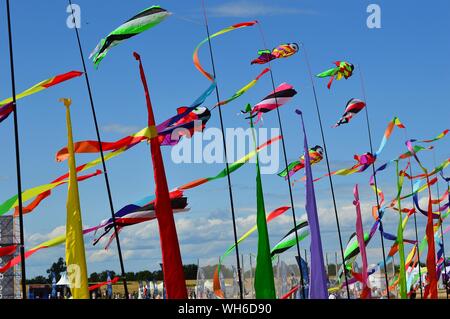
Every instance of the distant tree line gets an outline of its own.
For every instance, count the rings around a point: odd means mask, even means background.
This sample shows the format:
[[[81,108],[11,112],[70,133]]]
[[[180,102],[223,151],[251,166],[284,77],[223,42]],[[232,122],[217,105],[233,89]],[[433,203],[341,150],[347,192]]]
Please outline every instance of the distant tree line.
[[[57,281],[61,278],[62,273],[66,272],[66,266],[63,258],[61,256],[57,261],[52,264],[50,268],[46,270],[47,277],[40,275],[35,277],[31,279],[27,279],[27,284],[51,284],[53,279],[53,275],[54,273]],[[146,271],[132,272],[127,272],[126,277],[127,281],[143,281],[148,280],[152,281],[154,280],[159,281],[163,281],[163,274],[162,270],[151,271],[145,270]],[[109,271],[111,279],[118,275],[115,271],[109,270],[105,270],[101,272],[95,272],[91,273],[88,279],[90,283],[107,281],[107,275]],[[188,264],[183,266],[186,281],[187,280],[193,280],[197,278],[197,264]]]

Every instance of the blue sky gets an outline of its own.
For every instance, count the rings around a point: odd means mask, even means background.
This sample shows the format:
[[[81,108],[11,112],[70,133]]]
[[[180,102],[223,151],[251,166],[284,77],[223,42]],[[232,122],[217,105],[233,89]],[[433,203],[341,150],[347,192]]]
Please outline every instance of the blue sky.
[[[382,29],[368,29],[366,7],[374,1],[347,1],[345,6],[334,1],[286,1],[276,4],[272,1],[207,1],[210,29],[214,32],[235,23],[257,19],[261,23],[269,48],[285,42],[302,42],[306,45],[313,72],[318,73],[330,67],[335,60],[349,60],[364,72],[374,147],[378,146],[388,121],[397,115],[406,126],[408,137],[432,138],[448,127],[450,47],[446,34],[450,24],[446,14],[450,8],[448,1],[436,1],[433,6],[410,5],[405,1],[376,1],[381,7]],[[157,123],[174,115],[177,107],[190,104],[210,84],[192,65],[192,51],[205,36],[200,1],[159,1],[160,5],[174,14],[158,26],[112,49],[96,71],[90,62],[88,66],[103,140],[114,141],[147,125],[145,102],[136,62],[132,56],[134,50],[141,54],[147,74]],[[19,101],[20,138],[24,189],[49,182],[67,170],[67,163],[55,163],[54,153],[66,143],[64,109],[58,101],[60,97],[73,97],[72,116],[75,140],[95,139],[94,128],[84,81],[80,78]],[[12,3],[16,81],[18,92],[52,75],[82,69],[74,32],[66,26],[67,13],[65,1],[30,2],[17,0]],[[190,211],[176,216],[183,262],[214,263],[233,240],[226,180],[221,180],[188,192]],[[353,155],[369,151],[364,114],[360,114],[348,125],[335,129],[330,128],[341,116],[346,102],[351,98],[362,98],[359,72],[350,79],[334,83],[331,92],[326,87],[327,80],[316,81],[332,170],[353,165]],[[292,102],[281,108],[289,160],[295,160],[303,148],[298,119],[292,111],[299,106],[304,112],[310,145],[321,144],[313,97],[303,52],[293,57],[273,63],[274,81],[291,83],[299,93]],[[213,40],[218,82],[222,98],[228,97],[260,72],[262,68],[249,63],[264,46],[258,29],[254,27],[233,32]],[[144,143],[108,163],[115,209],[153,193],[154,187],[149,148]],[[80,30],[86,57],[102,37],[142,9],[153,4],[147,1],[96,1],[78,0],[81,10],[82,26]],[[156,222],[131,227],[122,233],[126,270],[158,269],[160,260],[159,239]],[[61,186],[35,212],[25,217],[26,244],[28,248],[64,231],[66,188]],[[358,175],[334,178],[339,210],[345,241],[354,229],[355,213],[351,200],[353,184],[359,183],[366,229],[372,224],[369,207],[376,201],[368,186],[369,172]],[[247,165],[232,176],[239,233],[243,233],[255,223],[255,166]],[[92,226],[110,215],[103,176],[79,184],[84,224]],[[16,193],[12,118],[0,125],[1,158],[0,187],[1,201]],[[324,180],[316,184],[324,251],[331,253],[339,250],[328,182]],[[164,149],[166,173],[171,188],[197,178],[212,175],[224,168],[222,164],[175,164],[171,162],[169,147]],[[254,104],[271,91],[270,77],[264,77],[252,90],[223,109],[225,127],[247,127],[247,121],[236,115],[248,102]],[[1,6],[0,45],[0,98],[10,97],[10,86],[5,7],[3,2]],[[275,175],[264,175],[263,180],[267,211],[290,203],[286,183]],[[115,247],[106,253],[100,246],[92,247],[87,237],[89,272],[119,268]],[[53,261],[64,254],[63,246],[36,254],[27,261],[28,276],[43,274]],[[396,130],[379,160],[379,165],[404,151],[405,132]],[[289,213],[268,227],[273,246],[293,225]],[[389,199],[395,195],[395,176],[392,169],[380,176],[379,183]],[[297,217],[304,216],[304,188],[298,183],[294,189]],[[438,163],[450,156],[448,139],[437,142],[434,154]],[[378,234],[369,246],[370,262],[380,261]],[[242,244],[241,253],[256,253],[256,235]],[[397,217],[391,210],[386,215],[386,230],[395,233]],[[275,112],[264,117],[264,127],[278,127]],[[206,68],[211,69],[206,45],[200,52],[200,58]],[[433,151],[420,155],[427,167],[433,166]],[[218,113],[215,109],[207,127],[219,127]],[[314,167],[313,173],[318,176],[326,172],[323,163]],[[93,160],[92,155],[77,156],[78,164]],[[418,216],[420,234],[424,233],[425,217]],[[405,235],[411,238],[413,233],[410,222]],[[212,95],[205,103],[209,107],[216,102]],[[292,252],[282,257],[293,264]],[[441,194],[446,185],[440,183]],[[306,240],[301,248],[309,248]]]

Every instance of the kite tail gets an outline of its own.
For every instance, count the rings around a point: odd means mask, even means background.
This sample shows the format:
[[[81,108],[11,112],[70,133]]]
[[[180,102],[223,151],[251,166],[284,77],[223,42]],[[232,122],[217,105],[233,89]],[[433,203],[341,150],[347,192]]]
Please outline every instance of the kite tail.
[[[99,63],[102,61],[106,54],[106,51],[100,53],[106,42],[106,39],[104,38],[100,40],[100,41],[96,47],[93,51],[89,56],[89,59],[92,59],[96,68],[98,68]]]
[[[330,89],[331,89],[331,86],[335,78],[335,76],[332,76],[330,79],[330,80],[327,85],[327,88]]]

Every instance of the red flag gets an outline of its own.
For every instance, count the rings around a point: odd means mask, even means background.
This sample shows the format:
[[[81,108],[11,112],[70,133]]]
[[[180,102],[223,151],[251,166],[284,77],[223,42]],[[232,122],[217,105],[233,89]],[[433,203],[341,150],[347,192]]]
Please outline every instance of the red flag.
[[[428,284],[425,288],[424,296],[425,298],[436,299],[438,298],[437,282],[436,261],[436,257],[434,235],[433,216],[431,192],[428,175],[427,174],[428,194],[428,212],[426,230],[426,236],[428,244],[428,250],[426,262],[427,268],[427,278]]]
[[[181,256],[176,229],[165,172],[164,165],[160,148],[160,143],[157,138],[152,138],[150,141],[155,183],[155,193],[156,197],[155,204],[155,208],[159,229],[162,254],[164,281],[168,299],[186,299],[188,298],[184,275]],[[141,78],[144,88],[146,99],[148,114],[148,127],[152,130],[156,130],[154,116],[147,83],[140,56],[134,51],[134,56],[139,63],[140,73]]]

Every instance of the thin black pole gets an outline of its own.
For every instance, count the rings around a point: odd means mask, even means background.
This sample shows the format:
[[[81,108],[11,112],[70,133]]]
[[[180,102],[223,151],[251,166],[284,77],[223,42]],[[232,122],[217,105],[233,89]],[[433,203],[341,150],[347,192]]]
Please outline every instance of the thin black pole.
[[[368,110],[366,93],[365,89],[364,80],[362,74],[361,66],[359,66],[360,79],[361,85],[364,101],[366,103],[365,112],[368,134],[370,149],[371,154],[373,155],[373,149],[371,133]],[[384,245],[384,238],[381,231],[378,233],[380,234],[382,250],[383,260],[385,272],[385,280],[386,284],[387,298],[390,299],[389,288],[389,284],[386,265],[386,255]],[[380,203],[378,193],[377,180],[375,166],[375,162],[373,162],[371,166],[374,179],[375,193],[376,197],[377,209],[377,215],[379,215],[380,209]],[[382,221],[380,216],[379,223],[381,224],[379,225],[380,229],[383,229]]]
[[[235,214],[234,203],[232,189],[231,179],[230,175],[225,136],[225,133],[221,108],[219,104],[220,102],[219,88],[216,81],[216,89],[215,89],[220,121],[221,130],[223,138],[222,138],[224,150],[224,155],[226,167],[228,186],[233,228],[235,247],[237,268],[239,283],[240,299],[243,299],[243,290],[242,283],[240,262],[239,253],[237,232]],[[210,57],[213,70],[214,81],[216,78],[216,73],[213,52],[209,29],[208,22],[204,0],[202,0],[202,4],[205,24],[208,40]]]
[[[323,128],[317,95],[314,82],[310,64],[305,45],[302,43],[305,59],[311,83],[312,87],[319,124],[323,146],[325,156],[330,187],[331,191],[334,210],[337,229],[340,247],[340,251],[342,260],[342,264],[346,286],[347,298],[350,299],[350,293],[348,280],[347,275],[347,269],[345,263],[344,249],[343,245],[339,218],[334,190],[333,183],[329,161],[326,143]]]
[[[445,245],[445,241],[443,229],[443,220],[440,213],[441,207],[440,202],[438,203],[439,213],[439,219],[441,236],[443,252],[444,274],[445,273],[446,274],[446,264]],[[449,299],[448,285],[448,281],[446,280],[444,284],[445,284],[446,295],[446,299]],[[439,181],[437,181],[436,186],[437,191],[437,195],[438,201],[440,198]],[[434,165],[436,168],[436,160],[435,151],[433,148],[433,155]]]
[[[8,31],[9,43],[10,63],[11,81],[13,105],[14,134],[15,138],[16,167],[17,177],[18,204],[19,214],[20,240],[21,271],[21,279],[22,295],[22,299],[27,299],[26,290],[26,274],[25,259],[24,238],[23,215],[22,187],[21,180],[20,154],[19,139],[18,117],[17,112],[16,96],[15,79],[14,62],[13,53],[12,34],[11,21],[10,8],[10,4],[9,0],[6,1],[7,11]]]
[[[106,185],[109,203],[112,221],[114,229],[121,270],[121,274],[122,278],[125,296],[126,300],[129,298],[125,271],[118,230],[115,217],[115,213],[110,185],[103,150],[97,119],[96,112],[94,104],[93,97],[88,74],[85,62],[84,55],[79,34],[78,29],[75,24],[74,27],[77,39],[80,56],[82,62],[90,103],[93,119],[95,127],[97,140],[99,144],[100,153],[104,174],[105,183]],[[69,0],[69,4],[73,14],[74,12],[71,0]]]
[[[418,259],[419,282],[420,286],[420,292],[421,300],[423,297],[422,279],[421,268],[420,256],[419,247],[419,242],[418,231],[416,213],[415,211],[414,216],[414,227],[415,229],[416,247]],[[414,176],[413,175],[411,161],[409,157],[408,159],[409,169],[409,173],[411,177]],[[413,183],[412,178],[411,178],[410,179],[410,183],[411,193],[413,193]],[[405,127],[405,139],[409,139],[407,137],[407,132]],[[413,206],[414,208],[414,203],[412,198]]]
[[[285,140],[283,132],[283,127],[280,114],[279,107],[276,108],[279,127],[280,131],[284,160],[285,164],[285,168],[287,172],[287,181],[290,199],[292,215],[293,225],[295,232],[296,243],[297,253],[300,257],[300,247],[297,226],[294,202],[290,176],[289,171],[289,164],[288,164]],[[276,90],[274,78],[271,63],[269,60],[269,68],[271,80],[272,88],[275,93],[275,89]],[[302,293],[303,299],[306,299],[305,295],[304,280],[300,265],[299,264]],[[262,27],[258,20],[258,27],[261,34],[262,41],[265,48],[267,47]],[[278,105],[277,97],[275,95],[275,104]]]

